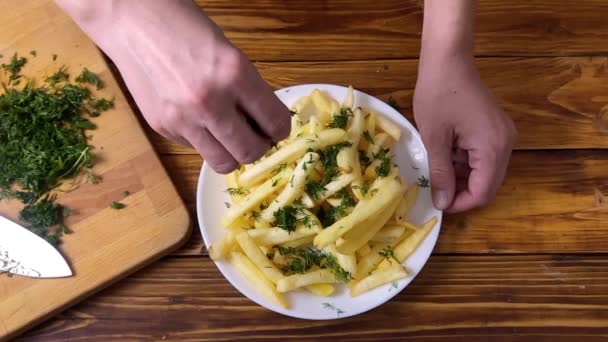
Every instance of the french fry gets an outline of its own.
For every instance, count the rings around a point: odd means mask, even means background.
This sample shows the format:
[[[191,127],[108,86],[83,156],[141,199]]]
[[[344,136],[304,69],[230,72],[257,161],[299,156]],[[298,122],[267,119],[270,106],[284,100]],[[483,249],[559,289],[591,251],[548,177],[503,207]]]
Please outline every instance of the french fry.
[[[436,215],[426,222],[418,229],[411,235],[395,246],[393,251],[395,256],[399,261],[403,263],[418,247],[426,237],[432,230],[436,224],[438,220]]]
[[[257,244],[270,246],[274,245],[283,244],[291,241],[292,242],[306,237],[315,235],[318,232],[314,229],[308,228],[299,224],[293,232],[289,232],[281,228],[253,229],[247,231],[249,235]]]
[[[347,140],[348,134],[343,130],[336,128],[322,131],[313,135],[303,137],[296,139],[291,143],[283,147],[268,157],[255,164],[240,175],[239,182],[243,187],[250,187],[263,179],[271,175],[272,170],[283,163],[289,163],[299,159],[305,154],[308,149],[317,150],[339,142]]]
[[[342,204],[342,200],[341,198],[337,198],[333,197],[331,198],[326,199],[326,202],[332,206],[332,207],[336,207]]]
[[[314,284],[325,283],[335,283],[336,281],[334,274],[330,271],[326,269],[319,269],[321,270],[312,271],[307,273],[301,274],[297,274],[285,277],[280,280],[277,284],[276,288],[279,293],[284,293],[295,289]]]
[[[371,252],[371,248],[369,244],[367,243],[361,247],[356,253],[357,258],[361,259],[362,258],[366,256]]]
[[[316,205],[314,201],[307,193],[303,193],[303,194],[300,199],[304,207],[308,209],[315,207],[315,205]]]
[[[378,215],[372,216],[362,222],[357,226],[343,236],[345,242],[337,248],[340,253],[347,254],[353,254],[361,247],[365,244],[383,227],[393,214],[398,202],[394,201],[394,203],[389,203]]]
[[[314,165],[319,161],[320,156],[316,153],[312,152],[308,152],[300,159],[290,180],[281,193],[270,203],[268,207],[261,212],[259,219],[265,222],[274,222],[274,213],[283,207],[290,205],[299,197],[303,194],[306,180],[308,176],[313,169]]]
[[[409,216],[409,212],[415,204],[417,197],[418,188],[418,184],[414,182],[412,186],[408,188],[395,214],[395,220],[399,222],[406,222]]]
[[[386,258],[380,254],[390,250],[392,250],[394,255],[394,247],[400,242],[412,235],[415,230],[406,228],[406,229],[402,236],[398,239],[392,242],[380,242],[375,244],[368,254],[358,260],[357,271],[355,278],[356,280],[360,280],[371,273],[380,263],[389,262],[385,260],[382,260]],[[392,262],[397,262],[393,260]]]
[[[353,147],[350,147],[341,149],[337,155],[336,160],[337,160],[337,164],[341,172],[348,173],[352,172],[355,166],[355,151]]]
[[[352,108],[354,104],[354,92],[352,86],[349,86],[349,87],[346,93],[344,100],[342,104],[342,108]]]
[[[392,266],[387,269],[377,271],[370,275],[364,278],[359,281],[351,288],[350,293],[352,297],[356,297],[365,292],[378,287],[385,284],[407,277],[408,273],[405,269],[401,264],[394,263]]]
[[[359,143],[362,134],[365,129],[365,123],[363,111],[359,108],[356,108],[353,113],[353,116],[351,125],[348,129],[348,133],[351,141],[355,150]]]
[[[282,294],[277,291],[273,283],[269,280],[263,274],[247,256],[240,252],[231,252],[229,256],[229,262],[235,266],[241,274],[243,274],[248,281],[255,287],[257,291],[276,304],[284,308],[288,308],[288,304]]]
[[[236,233],[232,231],[228,231],[220,240],[219,242],[208,247],[208,251],[209,255],[212,260],[217,261],[224,259],[232,250],[236,243]]]
[[[319,115],[319,111],[309,96],[304,96],[299,99],[292,105],[291,109],[296,112],[301,121],[308,122],[311,117]]]
[[[256,207],[268,196],[285,185],[290,179],[293,173],[293,169],[289,168],[285,168],[279,172],[279,173],[262,184],[254,193],[250,193],[239,205],[234,205],[229,209],[227,214],[223,217],[220,223],[223,227],[227,227],[239,217],[252,210]]]
[[[295,115],[291,117],[291,126],[290,135],[287,140],[290,141],[296,138],[299,134],[303,134],[302,131],[302,126],[303,124],[299,117]],[[284,142],[285,141],[281,141],[280,143]]]
[[[319,203],[332,196],[343,188],[347,186],[355,179],[354,175],[350,174],[342,174],[329,183],[325,185],[326,191],[318,195],[315,199],[316,202]]]
[[[376,120],[376,126],[380,129],[388,134],[395,141],[399,141],[401,136],[401,129],[394,123],[387,118],[381,115],[377,115],[375,116]]]
[[[295,248],[308,245],[312,243],[314,239],[314,235],[310,235],[305,237],[285,242],[286,243],[280,244],[284,247],[291,247]]]
[[[340,253],[336,248],[335,244],[330,244],[324,248],[324,251],[334,256],[340,267],[351,274],[353,277],[356,273],[357,267],[357,262],[355,256],[352,254],[348,255]]]
[[[385,185],[376,189],[377,191],[372,201],[361,200],[356,206],[353,212],[322,231],[315,237],[314,244],[319,248],[323,248],[345,234],[355,226],[363,221],[368,217],[377,215],[391,203],[395,201],[399,194],[400,186],[394,178],[387,178],[379,180],[378,184]]]
[[[401,225],[390,225],[386,224],[383,228],[378,231],[371,239],[371,241],[376,242],[392,242],[396,240],[402,236],[405,231],[405,227]]]
[[[323,130],[323,126],[316,116],[311,116],[308,124],[309,126],[309,130],[308,134],[315,134],[320,132]]]
[[[373,139],[373,144],[369,144],[369,145],[366,152],[368,156],[374,156],[378,154],[380,150],[386,147],[389,143],[390,137],[385,133],[378,133]]]
[[[238,176],[239,172],[240,171],[236,170],[225,176],[226,183],[229,189],[240,189],[240,187],[238,183]],[[237,191],[230,191],[229,193],[232,203],[238,203],[243,199],[243,195],[245,192],[241,192]]]
[[[373,111],[369,111],[371,112],[368,112],[366,120],[366,130],[370,133],[368,134],[374,135],[374,133],[376,130],[376,120],[379,115],[375,115],[377,114]]]
[[[335,288],[332,284],[328,284],[321,283],[317,284],[312,284],[305,287],[308,291],[316,295],[324,297],[327,297],[331,295],[335,292]]]
[[[330,121],[331,117],[331,113],[333,113],[333,107],[330,100],[318,89],[314,89],[310,95],[312,101],[318,109],[318,117],[322,123],[326,123]]]
[[[331,99],[330,104],[330,114],[333,113],[333,114],[341,112],[340,111],[340,105],[335,99]]]
[[[245,254],[271,282],[275,284],[284,277],[281,271],[264,255],[260,249],[250,237],[247,232],[243,232],[236,235],[236,240]]]
[[[363,176],[365,179],[372,180],[378,178],[377,169],[380,165],[382,160],[378,159],[374,159],[370,165],[365,169]]]

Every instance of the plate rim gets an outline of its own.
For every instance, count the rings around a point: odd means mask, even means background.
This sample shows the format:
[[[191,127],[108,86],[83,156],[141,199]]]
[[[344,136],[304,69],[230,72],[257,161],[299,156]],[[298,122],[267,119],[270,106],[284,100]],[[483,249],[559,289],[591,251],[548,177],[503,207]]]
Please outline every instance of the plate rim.
[[[443,221],[443,211],[435,208],[438,213],[437,216],[438,221],[432,231],[425,238],[421,243],[425,243],[430,238],[434,237],[432,244],[428,251],[428,255],[425,256],[419,271],[413,274],[406,285],[379,300],[374,301],[374,305],[370,306],[369,308],[352,313],[339,314],[328,317],[312,317],[299,314],[299,312],[292,309],[285,309],[278,306],[268,300],[269,303],[263,303],[258,299],[248,295],[246,290],[242,287],[239,281],[235,281],[224,269],[224,260],[219,261],[213,260],[209,257],[223,277],[236,289],[240,292],[241,295],[267,310],[291,317],[308,320],[329,320],[340,319],[359,315],[373,310],[378,308],[395,297],[409,286],[416,278],[420,272],[424,269],[432,255],[437,243]],[[203,161],[197,182],[196,205],[196,211],[199,227],[205,247],[207,246],[209,241],[203,220],[202,198],[203,194],[203,182],[207,173],[213,170]],[[353,87],[355,94],[359,93],[369,98],[380,102],[395,116],[400,123],[408,127],[410,132],[420,141],[427,164],[428,166],[428,152],[422,140],[419,132],[413,124],[401,113],[385,102],[374,96]],[[305,84],[299,84],[278,89],[274,91],[275,95],[285,92],[300,88],[318,88],[322,90],[325,88],[336,88],[339,90],[347,90],[348,87],[334,84],[324,83],[309,83]],[[381,111],[379,115],[388,116],[385,111]]]

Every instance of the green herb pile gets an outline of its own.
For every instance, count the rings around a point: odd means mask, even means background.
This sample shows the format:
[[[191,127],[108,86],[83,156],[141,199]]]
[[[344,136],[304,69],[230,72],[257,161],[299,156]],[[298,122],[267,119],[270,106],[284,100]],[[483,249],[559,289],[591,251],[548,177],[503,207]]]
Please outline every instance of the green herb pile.
[[[101,90],[103,84],[96,75],[85,69],[81,75],[76,78],[77,83],[71,83],[69,75],[64,67],[45,79],[42,85],[36,85],[33,80],[27,80],[20,73],[28,60],[15,54],[8,63],[0,65],[4,75],[0,79],[7,79],[8,83],[2,83],[3,91],[0,95],[0,198],[17,198],[26,205],[20,213],[20,218],[28,228],[54,245],[58,244],[62,234],[70,231],[61,223],[69,211],[55,201],[56,197],[48,193],[59,186],[63,180],[74,180],[81,175],[87,176],[90,182],[98,182],[99,178],[92,173],[91,168],[95,162],[85,132],[96,127],[87,117],[94,117],[113,107],[113,101],[106,99],[96,99],[85,84],[90,84]]]
[[[348,282],[353,279],[352,274],[341,267],[333,255],[311,248],[299,248],[275,246],[271,249],[267,255],[267,257],[272,260],[277,252],[287,260],[282,270],[288,274],[303,274],[310,270],[313,266],[317,266],[322,269],[328,269],[333,273],[337,281],[344,282]]]
[[[324,169],[323,178],[317,182],[310,180],[308,180],[305,185],[308,194],[315,199],[321,198],[327,190],[324,185],[326,185],[337,177],[340,173],[337,163],[337,156],[340,150],[353,145],[349,142],[341,142],[327,147],[322,151],[316,151],[320,154]]]

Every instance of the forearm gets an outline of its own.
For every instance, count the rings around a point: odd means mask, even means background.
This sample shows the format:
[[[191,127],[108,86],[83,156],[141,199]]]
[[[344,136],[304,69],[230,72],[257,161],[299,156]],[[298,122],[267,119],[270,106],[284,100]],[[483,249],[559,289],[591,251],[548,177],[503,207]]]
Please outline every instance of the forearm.
[[[423,30],[422,34],[421,55],[421,61],[432,59],[459,58],[471,58],[473,54],[473,40],[475,8],[476,0],[425,0],[424,5]]]

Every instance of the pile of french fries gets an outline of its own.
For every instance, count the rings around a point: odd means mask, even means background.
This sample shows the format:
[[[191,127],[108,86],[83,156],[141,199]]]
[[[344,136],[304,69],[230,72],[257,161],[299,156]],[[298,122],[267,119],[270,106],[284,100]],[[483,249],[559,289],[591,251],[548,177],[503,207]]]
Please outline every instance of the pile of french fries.
[[[225,259],[235,266],[261,294],[284,308],[289,307],[283,293],[295,290],[305,290],[320,296],[329,296],[334,293],[336,284],[346,281],[352,297],[409,275],[403,263],[417,248],[437,223],[436,217],[418,227],[408,221],[408,215],[417,200],[418,185],[414,179],[410,184],[399,176],[399,168],[390,159],[390,151],[401,136],[401,131],[397,125],[375,111],[359,107],[353,109],[354,93],[351,86],[342,104],[317,89],[295,102],[292,107],[292,128],[290,136],[279,144],[268,154],[254,163],[242,167],[225,177],[232,203],[227,203],[228,211],[221,221],[225,234],[219,242],[209,247],[210,256],[215,260]],[[321,215],[332,219],[320,219]]]

